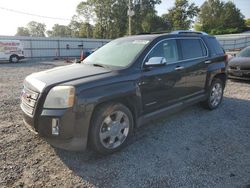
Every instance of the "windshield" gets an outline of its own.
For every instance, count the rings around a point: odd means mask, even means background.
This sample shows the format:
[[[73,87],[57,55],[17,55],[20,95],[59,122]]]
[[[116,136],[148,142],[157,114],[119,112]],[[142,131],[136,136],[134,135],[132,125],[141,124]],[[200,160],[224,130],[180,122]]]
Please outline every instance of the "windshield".
[[[131,64],[134,59],[149,42],[148,40],[138,40],[126,38],[122,38],[110,42],[86,58],[83,62],[83,63],[90,64],[99,64],[109,66],[126,67],[130,64]]]
[[[241,51],[237,54],[237,57],[250,57],[250,48],[248,48],[250,47],[246,48]]]

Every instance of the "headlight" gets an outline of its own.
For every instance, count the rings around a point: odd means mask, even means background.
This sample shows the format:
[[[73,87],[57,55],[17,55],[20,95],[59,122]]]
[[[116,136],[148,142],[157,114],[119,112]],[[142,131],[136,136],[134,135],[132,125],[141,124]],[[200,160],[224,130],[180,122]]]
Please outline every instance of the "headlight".
[[[44,108],[67,108],[72,107],[74,103],[75,93],[75,88],[72,86],[56,86],[50,90],[47,96],[44,104]]]

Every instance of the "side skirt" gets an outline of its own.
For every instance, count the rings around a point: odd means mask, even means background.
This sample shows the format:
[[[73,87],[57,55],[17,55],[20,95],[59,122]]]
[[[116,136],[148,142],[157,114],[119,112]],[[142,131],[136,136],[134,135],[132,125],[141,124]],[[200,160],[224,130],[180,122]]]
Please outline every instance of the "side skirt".
[[[139,117],[137,121],[137,127],[139,127],[150,121],[150,120],[160,118],[160,117],[172,114],[188,106],[195,104],[204,100],[206,100],[207,96],[206,94],[202,94],[197,96],[175,104],[158,110],[144,115]]]

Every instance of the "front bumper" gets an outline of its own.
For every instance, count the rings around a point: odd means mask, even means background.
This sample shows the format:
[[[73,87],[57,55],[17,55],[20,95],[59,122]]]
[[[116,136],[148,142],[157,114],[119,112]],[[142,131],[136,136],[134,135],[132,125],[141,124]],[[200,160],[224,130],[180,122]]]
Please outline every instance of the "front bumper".
[[[235,78],[239,79],[250,80],[250,70],[242,70],[232,69],[228,69],[228,77],[231,78]]]
[[[28,129],[42,137],[50,144],[55,147],[67,150],[76,151],[82,151],[87,148],[88,130],[90,122],[90,116],[88,113],[79,115],[72,110],[74,109],[53,110],[43,109],[41,115],[32,117],[23,112],[23,117],[24,123]],[[59,135],[53,135],[52,133],[52,119],[59,119]]]

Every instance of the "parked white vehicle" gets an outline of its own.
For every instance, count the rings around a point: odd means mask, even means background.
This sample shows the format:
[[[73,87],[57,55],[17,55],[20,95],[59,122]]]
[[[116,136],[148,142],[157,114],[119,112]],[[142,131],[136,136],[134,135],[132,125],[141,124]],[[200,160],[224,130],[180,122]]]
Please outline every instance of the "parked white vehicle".
[[[24,54],[23,47],[20,41],[18,40],[2,40],[1,38],[0,43],[0,60],[2,61],[6,61],[6,60],[12,63],[16,63],[20,61],[18,60],[24,59]]]

